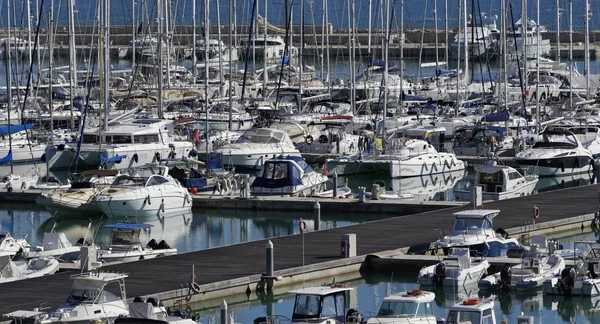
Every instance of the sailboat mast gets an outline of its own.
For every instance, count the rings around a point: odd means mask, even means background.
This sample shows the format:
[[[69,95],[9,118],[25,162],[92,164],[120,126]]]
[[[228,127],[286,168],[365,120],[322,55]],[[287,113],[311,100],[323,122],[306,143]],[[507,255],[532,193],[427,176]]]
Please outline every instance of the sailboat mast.
[[[28,41],[27,45],[28,55],[28,65],[31,66],[32,62],[32,50],[31,43],[32,45],[31,34],[31,29],[32,31],[31,24],[31,18],[32,20],[31,11],[31,5],[30,0],[26,0],[27,9],[27,33]]]
[[[54,29],[53,14],[54,2],[52,0],[49,14],[48,27],[49,32],[48,35],[49,57],[48,76],[49,80],[48,95],[49,108],[50,118],[50,131],[53,132],[53,81],[54,57],[53,53],[54,45]]]
[[[448,62],[449,62],[449,42],[448,15],[448,5],[447,0],[444,0],[445,21],[445,61]]]
[[[389,65],[388,61],[389,43],[389,0],[386,0],[385,5],[385,16],[384,20],[386,26],[384,31],[385,35],[384,44],[384,66],[383,83],[382,81],[383,89],[383,115],[382,138],[382,149],[384,153],[386,149],[385,141],[386,139],[386,128],[387,110],[388,90],[387,86],[388,80],[388,69]]]
[[[403,108],[404,86],[404,63],[403,59],[404,57],[403,53],[405,35],[404,34],[404,0],[401,0],[400,5],[400,29],[401,33],[400,40],[400,93],[399,104],[401,115],[403,115],[404,107]],[[448,45],[446,43],[446,48]]]
[[[584,18],[585,30],[584,53],[584,71],[586,78],[586,89],[587,99],[591,98],[590,97],[590,69],[589,40],[589,22],[590,18],[589,5],[589,1],[587,0],[585,2],[585,14]]]
[[[439,81],[439,77],[437,77],[439,69],[440,69],[439,64],[438,42],[438,29],[437,8],[437,0],[434,0],[433,3],[434,8],[433,10],[434,18],[434,22],[435,42],[435,46],[436,76],[436,83],[440,82]],[[438,86],[438,90],[439,92],[439,88]],[[439,86],[439,84],[436,85]]]
[[[137,28],[135,12],[135,4],[136,6],[135,0],[132,0],[132,55],[132,74],[135,69],[135,65],[136,57],[135,59],[136,53],[136,34]]]
[[[236,0],[229,0],[229,44],[228,42],[229,48],[228,52],[229,54],[229,85],[228,83],[229,91],[229,107],[228,126],[228,130],[231,131],[232,129],[232,121],[233,99],[233,72],[234,72],[232,56],[233,44],[233,30],[235,26],[233,19],[233,8],[236,6],[232,3]]]
[[[103,69],[102,71],[104,79],[102,83],[103,89],[102,93],[103,95],[104,116],[103,125],[105,131],[108,127],[108,118],[110,111],[109,87],[110,65],[110,0],[103,0],[103,11],[102,15],[103,23],[103,35],[102,40],[104,49],[103,62]],[[86,125],[82,125],[83,128]],[[86,110],[84,107],[84,111]]]
[[[205,112],[205,116],[206,120],[205,129],[206,155],[208,160],[209,148],[209,98],[208,94],[209,84],[209,74],[208,57],[209,53],[208,49],[210,24],[209,15],[209,1],[207,0],[204,4],[204,39],[205,43],[204,52],[205,56],[204,73],[204,86]]]
[[[11,27],[10,12],[10,1],[7,1],[7,38],[5,42],[5,53],[6,75],[6,90],[7,106],[8,114],[7,112],[8,124],[9,151],[12,150],[11,118],[12,104],[12,84],[11,57],[12,55],[10,45],[10,31]],[[14,171],[13,166],[13,161],[11,157],[10,162],[10,172],[12,175]]]
[[[560,63],[561,57],[560,36],[560,20],[561,12],[559,0],[556,0],[556,19],[557,23],[556,32],[557,48],[556,53],[557,51],[556,60],[559,64]]]
[[[156,47],[157,63],[157,74],[156,72],[158,91],[158,97],[157,114],[158,118],[163,118],[163,54],[163,25],[162,4],[162,0],[157,0],[158,38],[158,42]]]
[[[263,22],[264,26],[263,30],[264,34],[264,39],[263,62],[263,70],[262,75],[263,79],[262,94],[263,99],[267,99],[267,85],[268,79],[267,66],[268,68],[267,61],[267,36],[268,32],[267,27],[267,9],[268,11],[267,4],[267,0],[265,0],[264,3],[264,15]]]
[[[216,6],[217,24],[218,28],[217,28],[218,50],[219,75],[219,79],[221,87],[223,87],[223,59],[222,54],[223,56],[222,39],[221,30],[220,25],[221,27],[220,12],[220,6],[219,1],[216,1]]]
[[[331,81],[330,77],[331,73],[330,68],[330,61],[329,54],[330,56],[329,47],[329,19],[328,12],[327,8],[328,8],[327,0],[323,0],[323,9],[325,13],[325,25],[326,27],[324,33],[325,31],[325,46],[326,50],[325,52],[327,68],[327,79],[328,93],[331,94]]]
[[[572,18],[573,10],[573,1],[569,0],[569,109],[573,112],[573,85],[572,87],[573,81],[573,73],[572,73],[574,65],[573,64],[573,16]]]
[[[300,42],[298,58],[299,57],[298,63],[299,61],[299,67],[298,71],[299,75],[299,86],[298,107],[299,111],[302,111],[303,82],[302,78],[303,70],[303,65],[304,37],[304,0],[300,0]]]
[[[529,22],[527,8],[527,0],[523,0],[522,7],[523,5],[522,12],[521,25],[523,46],[522,44],[523,69],[523,82],[524,84],[523,89],[525,89],[525,100],[527,100],[527,94],[529,93],[528,88],[528,62],[527,58],[528,36]],[[526,105],[522,108],[526,110]]]
[[[69,45],[69,56],[70,64],[69,62],[70,74],[69,84],[70,92],[70,109],[71,127],[74,128],[74,111],[73,113],[74,105],[74,89],[77,85],[77,72],[76,59],[75,46],[74,23],[74,0],[68,0],[68,9]]]
[[[195,85],[198,75],[197,65],[196,46],[196,28],[197,24],[196,20],[196,16],[197,0],[192,0],[192,22],[193,26],[192,31],[192,47],[191,45],[192,64],[193,82]]]

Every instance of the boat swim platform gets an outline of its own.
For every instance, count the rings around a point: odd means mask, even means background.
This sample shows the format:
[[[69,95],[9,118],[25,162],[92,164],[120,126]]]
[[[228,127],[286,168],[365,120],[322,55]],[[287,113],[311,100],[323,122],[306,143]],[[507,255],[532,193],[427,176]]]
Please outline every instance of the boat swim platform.
[[[451,229],[454,222],[453,212],[473,208],[469,206],[460,206],[451,208],[367,222],[356,225],[273,238],[275,279],[274,286],[279,286],[305,280],[315,280],[320,278],[322,282],[331,282],[334,277],[344,273],[370,270],[362,264],[368,256],[409,246],[408,250],[426,246],[437,239],[439,229]],[[143,296],[155,296],[165,301],[166,305],[199,301],[243,293],[255,293],[264,283],[262,275],[265,271],[265,247],[268,241],[264,239],[255,241],[185,253],[167,257],[105,266],[100,270],[126,272],[130,277],[126,280],[128,297]],[[600,185],[588,185],[552,191],[503,201],[485,203],[481,208],[502,210],[495,220],[495,227],[509,229],[509,233],[514,236],[527,232],[531,225],[533,206],[537,206],[541,213],[536,229],[546,229],[548,237],[567,228],[590,226],[590,221],[598,210]],[[66,271],[49,276],[2,284],[0,286],[5,293],[0,294],[0,314],[22,309],[28,310],[45,305],[54,308],[64,301],[72,284],[69,276],[78,271]],[[356,235],[356,257],[344,258],[340,257],[340,243],[342,236],[351,233]],[[197,293],[189,289],[192,276],[192,267],[195,267],[196,281],[201,292]]]

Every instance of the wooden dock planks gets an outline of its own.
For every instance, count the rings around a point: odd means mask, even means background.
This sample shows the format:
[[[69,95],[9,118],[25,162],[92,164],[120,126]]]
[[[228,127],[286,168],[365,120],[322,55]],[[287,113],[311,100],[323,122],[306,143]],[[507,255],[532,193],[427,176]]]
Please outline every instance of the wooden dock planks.
[[[104,267],[103,271],[122,271],[130,274],[126,282],[127,296],[132,297],[172,290],[183,287],[190,282],[192,265],[195,265],[196,283],[205,284],[265,273],[265,240],[251,242],[181,254],[175,256],[108,266]],[[363,255],[437,240],[435,229],[441,228],[450,230],[454,222],[451,213],[472,207],[457,207],[448,209],[386,219],[350,226],[316,232],[309,232],[304,234],[306,264],[314,264],[339,258],[341,235],[348,233],[355,233],[357,237],[357,254]],[[501,213],[495,220],[495,227],[509,228],[523,226],[525,222],[531,221],[533,205],[537,205],[541,210],[540,222],[552,221],[592,213],[598,211],[600,185],[591,185],[559,190],[510,200],[483,204],[485,209],[500,209]],[[71,285],[70,275],[77,272],[71,271],[46,277],[4,284],[0,285],[0,315],[19,309],[30,310],[43,304],[55,307],[65,299]],[[292,235],[284,237],[273,238],[276,270],[302,266],[302,235]]]

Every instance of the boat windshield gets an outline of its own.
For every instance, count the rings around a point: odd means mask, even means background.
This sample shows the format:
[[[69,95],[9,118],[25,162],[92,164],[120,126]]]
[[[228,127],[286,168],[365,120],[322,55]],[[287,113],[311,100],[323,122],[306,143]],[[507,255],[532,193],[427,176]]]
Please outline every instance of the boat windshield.
[[[236,143],[251,143],[270,144],[274,144],[282,142],[283,138],[283,133],[279,132],[274,132],[268,129],[259,129],[255,130],[249,131],[246,132],[236,140]]]
[[[296,299],[294,310],[294,315],[307,316],[307,317],[312,316],[318,316],[319,312],[320,296],[316,295],[298,295]]]
[[[123,175],[117,178],[110,187],[131,186],[144,186],[147,180],[146,178],[138,177],[134,177]]]
[[[411,302],[403,302],[389,301],[383,303],[377,315],[379,317],[406,317],[427,316],[429,315],[433,316],[433,309],[429,303],[424,304]]]
[[[492,228],[491,224],[488,219],[474,218],[457,218],[454,227],[454,231],[460,231],[475,230],[488,229]]]
[[[475,310],[471,311],[461,310],[452,310],[449,312],[446,324],[459,324],[463,323],[478,324],[490,324],[494,323],[491,309],[483,309],[483,314],[479,311]]]
[[[86,304],[103,303],[115,301],[120,300],[117,296],[111,293],[106,291],[82,289],[73,289],[70,294],[67,300],[67,303],[72,304]]]
[[[111,245],[125,245],[140,244],[139,233],[140,235],[140,230],[135,230],[121,229],[115,228],[117,229],[113,229]]]

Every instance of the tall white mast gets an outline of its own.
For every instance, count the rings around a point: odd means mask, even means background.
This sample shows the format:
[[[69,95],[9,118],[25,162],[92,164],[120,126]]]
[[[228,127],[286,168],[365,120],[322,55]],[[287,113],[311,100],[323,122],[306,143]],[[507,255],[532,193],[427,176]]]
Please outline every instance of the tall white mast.
[[[302,107],[303,85],[302,79],[303,69],[303,61],[304,39],[304,0],[300,0],[300,37],[299,58],[298,63],[299,61],[299,86],[298,107],[299,111],[302,111]]]
[[[71,127],[73,128],[75,123],[74,120],[74,116],[73,112],[74,106],[75,87],[77,86],[77,72],[76,57],[75,46],[74,23],[74,4],[75,0],[68,0],[68,9],[69,45],[69,58],[70,62],[69,64],[70,80],[69,78],[70,97]]]
[[[584,71],[586,78],[587,99],[591,98],[590,97],[590,69],[589,40],[589,22],[591,14],[589,10],[589,1],[587,0],[585,2],[585,12],[584,21],[585,27],[584,56]]]
[[[386,148],[385,144],[386,134],[387,105],[388,95],[387,97],[388,90],[387,86],[388,80],[388,61],[389,39],[389,0],[386,0],[385,5],[385,16],[384,21],[386,26],[384,30],[385,35],[384,44],[384,72],[382,85],[383,97],[383,115],[382,138],[382,148],[385,153]]]
[[[235,6],[233,2],[236,0],[229,0],[229,44],[228,42],[229,48],[228,52],[229,54],[229,78],[228,83],[229,89],[229,113],[228,130],[232,131],[232,121],[233,99],[233,70],[234,72],[232,56],[233,44],[234,44],[233,39],[233,30],[235,27],[233,16],[233,11]]]
[[[197,25],[196,18],[196,12],[197,0],[192,0],[192,21],[193,25],[192,34],[192,47],[191,45],[192,53],[192,64],[193,82],[195,85],[198,75],[197,63],[196,48],[196,29]],[[205,46],[209,46],[206,43]]]
[[[110,35],[110,0],[103,0],[103,11],[102,15],[103,23],[103,45],[104,49],[103,64],[103,71],[102,71],[104,79],[102,83],[103,87],[103,103],[105,111],[104,112],[104,119],[103,126],[106,131],[108,124],[108,118],[110,110],[109,89],[110,63],[109,53],[110,47],[109,39]]]
[[[537,5],[536,3],[537,8],[536,25],[536,64],[536,115],[539,121],[540,113],[540,90],[539,85],[540,81],[540,43],[541,39],[540,34],[540,0],[537,0]]]
[[[557,51],[556,60],[559,64],[560,63],[561,59],[560,38],[560,16],[561,18],[560,0],[556,0],[556,18],[557,24],[556,31],[557,47]]]
[[[136,57],[135,59],[136,53],[136,34],[137,28],[135,12],[135,4],[136,6],[135,0],[132,0],[132,73],[135,69],[135,67]]]
[[[267,66],[268,68],[267,61],[267,36],[268,32],[267,27],[267,9],[268,11],[267,4],[267,0],[265,0],[264,3],[264,39],[263,62],[263,74],[262,72],[263,80],[263,89],[262,93],[263,99],[267,99],[267,87],[268,79]]]
[[[31,5],[30,0],[26,1],[27,6],[26,11],[27,9],[27,33],[28,41],[27,45],[28,55],[28,62],[29,66],[31,66],[32,60],[32,48],[31,46],[32,42],[31,37],[32,39],[31,32],[32,28],[31,27],[31,19],[33,18],[31,15]]]
[[[574,67],[573,60],[573,5],[572,0],[569,0],[569,109],[573,111],[573,71],[572,73]]]
[[[158,97],[157,114],[158,118],[163,118],[163,54],[163,15],[162,10],[163,12],[162,0],[157,0],[157,5],[158,41],[156,48],[157,60],[157,71],[156,78],[157,76]]]

